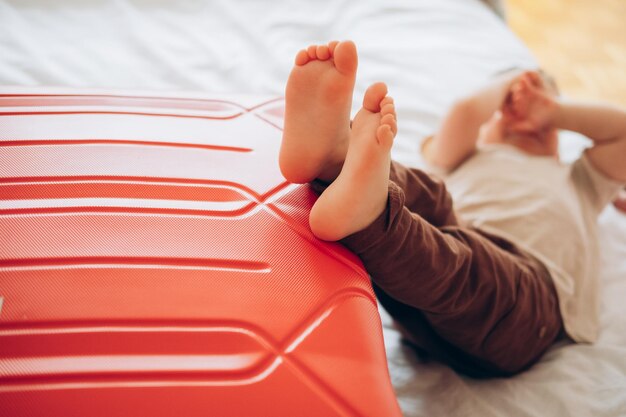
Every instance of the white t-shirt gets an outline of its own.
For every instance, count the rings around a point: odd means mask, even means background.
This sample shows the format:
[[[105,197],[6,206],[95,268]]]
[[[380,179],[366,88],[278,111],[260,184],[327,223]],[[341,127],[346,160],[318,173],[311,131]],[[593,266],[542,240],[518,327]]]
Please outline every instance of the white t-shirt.
[[[459,217],[470,225],[506,238],[515,243],[544,263],[552,276],[558,295],[561,312],[566,332],[576,342],[595,342],[599,332],[599,253],[597,239],[597,217],[606,205],[612,200],[623,184],[605,177],[592,166],[585,154],[572,164],[563,164],[551,157],[532,156],[508,144],[491,144],[481,147],[475,154],[452,172],[444,173],[434,168],[434,172],[442,176],[453,198],[455,211]]]

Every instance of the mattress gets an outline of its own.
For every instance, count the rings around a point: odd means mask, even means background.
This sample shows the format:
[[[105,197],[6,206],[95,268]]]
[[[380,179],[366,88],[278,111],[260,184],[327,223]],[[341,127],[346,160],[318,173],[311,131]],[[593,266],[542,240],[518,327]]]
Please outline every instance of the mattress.
[[[254,1],[222,1],[184,0],[178,1],[102,0],[47,2],[42,0],[4,1],[0,2],[0,83],[4,85],[64,87],[147,90],[161,94],[216,94],[223,98],[235,93],[281,96],[296,51],[306,45],[336,39],[352,39],[358,44],[360,60],[356,86],[355,110],[366,87],[374,81],[386,81],[396,102],[400,127],[392,157],[410,166],[420,166],[419,147],[420,139],[435,129],[446,107],[459,95],[486,81],[494,73],[512,67],[536,68],[537,63],[524,45],[510,32],[505,23],[479,0],[357,1],[353,0],[302,2],[295,8],[289,1],[273,1],[270,6]],[[422,359],[404,344],[382,308],[380,312],[391,381],[404,416],[533,416],[537,415],[626,416],[626,316],[623,301],[626,297],[626,217],[610,207],[600,217],[600,241],[604,267],[598,274],[602,284],[601,337],[595,345],[558,344],[537,365],[515,378],[478,381],[459,376],[444,365]],[[575,159],[587,142],[577,135],[564,135],[560,148],[565,162]]]

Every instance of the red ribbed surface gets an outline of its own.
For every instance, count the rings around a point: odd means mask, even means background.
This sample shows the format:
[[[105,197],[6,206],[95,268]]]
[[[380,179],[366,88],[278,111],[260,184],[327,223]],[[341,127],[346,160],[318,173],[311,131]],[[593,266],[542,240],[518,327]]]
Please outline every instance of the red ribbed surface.
[[[49,93],[13,94],[8,90],[0,95],[0,413],[5,416],[209,416],[400,416],[388,376],[379,318],[368,277],[357,258],[341,246],[317,241],[308,230],[307,215],[315,196],[308,187],[286,184],[277,166],[283,101],[242,97],[240,101],[102,94]]]

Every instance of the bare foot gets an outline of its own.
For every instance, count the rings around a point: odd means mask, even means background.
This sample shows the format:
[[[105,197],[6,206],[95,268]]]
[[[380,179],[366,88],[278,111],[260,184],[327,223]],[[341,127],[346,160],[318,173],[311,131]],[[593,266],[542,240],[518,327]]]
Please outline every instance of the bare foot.
[[[317,237],[324,240],[335,241],[366,228],[383,212],[387,204],[390,164],[390,151],[397,129],[395,109],[391,97],[386,97],[387,87],[382,82],[368,87],[363,100],[363,107],[357,114],[353,122],[349,140],[349,147],[343,167],[339,176],[322,194],[313,206],[310,215],[310,225],[313,232]]]
[[[335,179],[339,173],[347,151],[350,128],[350,115],[357,65],[358,61],[356,47],[350,40],[343,42],[332,42],[327,45],[313,46],[298,53],[286,87],[286,102],[284,130],[279,159],[280,170],[288,181],[295,183],[306,183],[318,178],[329,182]]]

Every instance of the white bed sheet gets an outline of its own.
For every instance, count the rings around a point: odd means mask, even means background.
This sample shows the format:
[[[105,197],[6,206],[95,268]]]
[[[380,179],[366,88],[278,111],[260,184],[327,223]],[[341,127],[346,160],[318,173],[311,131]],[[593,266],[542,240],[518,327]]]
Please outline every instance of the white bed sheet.
[[[400,131],[393,150],[394,158],[408,165],[420,166],[418,150],[420,138],[434,130],[442,113],[453,98],[485,81],[493,73],[513,66],[536,67],[535,59],[499,18],[477,0],[356,1],[352,0],[289,1],[129,0],[75,0],[62,2],[42,0],[0,0],[0,85],[85,87],[238,94],[282,95],[295,52],[306,45],[336,39],[354,39],[361,55],[355,95],[360,98],[369,83],[386,80],[398,107]],[[402,344],[387,314],[381,310],[391,377],[405,416],[626,416],[626,217],[609,207],[601,216],[601,245],[605,267],[599,274],[603,285],[601,322],[603,334],[594,346],[566,344],[556,346],[532,369],[514,378],[479,381],[461,377],[442,364],[421,362],[411,350]],[[586,141],[569,134],[561,144],[566,161],[576,157]]]

